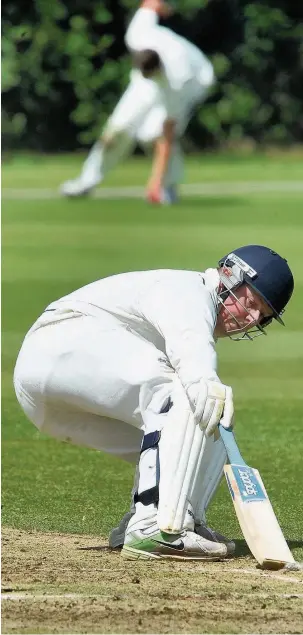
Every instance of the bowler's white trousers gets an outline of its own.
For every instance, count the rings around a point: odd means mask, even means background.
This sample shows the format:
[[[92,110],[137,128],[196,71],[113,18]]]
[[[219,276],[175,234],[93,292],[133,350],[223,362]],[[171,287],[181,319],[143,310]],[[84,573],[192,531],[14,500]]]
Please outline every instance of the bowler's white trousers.
[[[147,151],[151,149],[156,140],[162,136],[164,123],[168,115],[165,104],[163,102],[159,88],[155,82],[145,78],[134,70],[131,74],[130,83],[116,106],[105,127],[105,132],[118,134],[118,143],[108,149],[102,158],[101,169],[102,178],[126,156],[128,156],[136,142]],[[206,98],[213,80],[213,75],[209,72],[209,79],[206,73],[205,86],[195,79],[190,80],[178,96],[178,105],[176,117],[176,139],[173,146],[164,182],[165,187],[177,184],[182,180],[184,168],[183,163],[183,155],[179,141],[184,132],[193,113],[198,104],[203,102]],[[205,57],[205,63],[212,67]]]
[[[106,127],[115,131],[127,131],[129,135],[142,144],[153,142],[162,135],[164,121],[169,116],[161,94],[161,90],[155,81],[145,78],[136,71],[132,71],[129,84],[109,119]],[[176,121],[176,131],[178,138],[182,135],[192,114],[194,108],[205,99],[212,84],[211,79],[204,85],[193,78],[186,83],[182,91],[176,94],[177,104],[175,113]],[[205,59],[205,64],[211,64]]]
[[[165,354],[152,343],[132,332],[129,327],[105,312],[100,311],[100,317],[85,315],[71,311],[63,313],[60,309],[42,314],[25,338],[16,363],[14,378],[15,390],[19,403],[30,420],[42,431],[63,441],[101,450],[132,462],[138,461],[141,442],[148,418],[148,412],[144,412],[144,400],[140,399],[140,392],[150,385],[153,399],[148,400],[146,407],[151,409],[153,419],[158,412],[160,430],[165,418],[159,412],[180,384]],[[195,517],[204,517],[206,508],[220,480],[225,459],[223,444],[211,438],[206,440],[199,490],[195,504]]]

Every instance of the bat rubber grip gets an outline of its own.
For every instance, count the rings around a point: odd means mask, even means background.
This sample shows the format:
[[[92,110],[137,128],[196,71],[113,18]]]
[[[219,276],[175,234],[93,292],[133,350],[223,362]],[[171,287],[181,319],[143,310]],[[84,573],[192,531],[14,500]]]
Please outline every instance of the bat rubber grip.
[[[224,428],[220,423],[219,428],[220,435],[225,447],[228,457],[230,464],[246,465],[246,464],[239,450],[235,437],[231,428],[229,429]]]

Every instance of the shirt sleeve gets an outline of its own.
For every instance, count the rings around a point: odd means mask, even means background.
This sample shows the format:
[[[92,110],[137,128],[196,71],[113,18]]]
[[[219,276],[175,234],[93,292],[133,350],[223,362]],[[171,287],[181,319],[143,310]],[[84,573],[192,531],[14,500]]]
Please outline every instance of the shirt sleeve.
[[[155,27],[147,32],[144,39],[145,43],[145,47],[156,51],[160,58],[164,69],[164,73],[169,86],[173,90],[181,90],[184,86],[193,76],[193,72],[188,54],[181,38],[175,33],[164,27],[156,25]]]
[[[158,22],[158,14],[150,9],[145,8],[141,8],[136,12],[129,25],[125,35],[125,43],[128,48],[132,51],[139,51],[149,47],[146,45],[144,43],[146,33],[153,29],[157,26]]]
[[[209,291],[205,286],[202,274],[192,272],[192,276],[182,275],[178,278],[169,276],[156,282],[140,300],[142,317],[154,326],[164,339],[167,357],[178,375],[186,391],[195,383],[199,382],[201,378],[220,381],[217,375],[217,357],[215,349],[214,332],[217,316],[213,300]]]
[[[126,45],[130,51],[137,52],[146,49],[150,49],[157,52],[164,67],[166,78],[171,89],[178,90],[192,77],[193,73],[189,62],[188,55],[183,43],[183,39],[166,27],[159,26],[158,21],[158,15],[150,9],[142,8],[137,11],[132,19],[126,32],[125,39]]]

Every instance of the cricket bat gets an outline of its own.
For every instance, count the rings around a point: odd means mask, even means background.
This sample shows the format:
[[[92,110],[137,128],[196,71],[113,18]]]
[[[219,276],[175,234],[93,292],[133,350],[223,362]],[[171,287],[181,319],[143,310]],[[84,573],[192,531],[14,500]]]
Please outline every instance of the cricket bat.
[[[229,463],[225,465],[224,470],[227,483],[234,505],[236,513],[243,535],[252,554],[261,566],[268,569],[281,569],[286,563],[295,562],[276,517],[258,470],[247,465],[241,455],[232,430],[226,429],[219,424],[219,432],[228,455]]]

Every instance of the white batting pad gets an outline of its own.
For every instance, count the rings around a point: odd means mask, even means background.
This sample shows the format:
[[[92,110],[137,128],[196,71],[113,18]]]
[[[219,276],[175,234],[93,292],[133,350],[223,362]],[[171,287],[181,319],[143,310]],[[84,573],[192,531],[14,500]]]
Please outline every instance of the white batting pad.
[[[159,446],[160,472],[158,513],[157,518],[160,530],[170,533],[177,533],[183,530],[186,513],[191,502],[191,495],[199,478],[200,470],[206,443],[205,433],[194,422],[194,417],[184,390],[178,380],[177,387],[172,397],[174,405],[169,412],[162,430]]]
[[[136,505],[136,512],[138,516],[146,513],[145,506],[153,502],[159,528],[166,533],[178,533],[184,529],[194,530],[194,523],[205,519],[205,511],[220,481],[226,457],[226,453],[220,438],[206,437],[195,418],[184,389],[178,377],[174,374],[165,384],[162,379],[157,378],[147,383],[141,391],[140,407],[144,421],[147,449],[141,452],[139,468],[140,475],[138,491],[141,501],[145,499],[144,505]],[[148,440],[156,431],[160,432],[158,443],[152,443]],[[158,500],[150,496],[158,487]]]
[[[213,435],[206,440],[203,457],[203,461],[201,465],[199,476],[191,494],[191,501],[196,523],[206,522],[206,511],[213,497],[222,478],[223,474],[224,465],[226,461],[226,452],[222,440]]]

